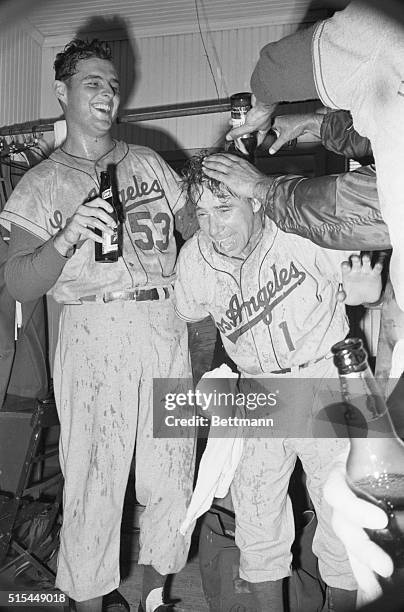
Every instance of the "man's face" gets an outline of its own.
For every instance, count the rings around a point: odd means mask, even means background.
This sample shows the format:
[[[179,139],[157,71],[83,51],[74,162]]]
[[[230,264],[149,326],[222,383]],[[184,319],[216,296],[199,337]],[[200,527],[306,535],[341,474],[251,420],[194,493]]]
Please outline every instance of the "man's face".
[[[217,198],[205,187],[197,205],[196,212],[200,228],[204,234],[210,238],[220,252],[230,257],[244,257],[248,255],[251,249],[251,238],[262,225],[261,217],[258,212],[260,205],[256,202],[245,198],[241,199],[229,195],[225,200]]]
[[[65,83],[58,81],[59,87],[56,91],[58,97],[63,103],[65,110],[65,116],[70,128],[78,127],[83,133],[98,137],[108,133],[117,114],[120,100],[118,76],[113,64],[107,60],[96,58],[79,60],[76,67],[76,73]]]

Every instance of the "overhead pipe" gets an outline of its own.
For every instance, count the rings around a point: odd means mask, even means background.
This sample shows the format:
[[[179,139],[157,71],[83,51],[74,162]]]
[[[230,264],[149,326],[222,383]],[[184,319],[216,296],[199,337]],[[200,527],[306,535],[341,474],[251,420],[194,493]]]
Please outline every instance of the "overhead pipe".
[[[123,110],[117,119],[117,124],[130,123],[177,117],[215,113],[230,111],[230,103],[227,98],[223,100],[212,100],[173,104],[146,108]],[[64,118],[63,116],[55,118],[41,119],[0,127],[0,136],[11,136],[19,134],[35,133],[53,131],[55,122]]]

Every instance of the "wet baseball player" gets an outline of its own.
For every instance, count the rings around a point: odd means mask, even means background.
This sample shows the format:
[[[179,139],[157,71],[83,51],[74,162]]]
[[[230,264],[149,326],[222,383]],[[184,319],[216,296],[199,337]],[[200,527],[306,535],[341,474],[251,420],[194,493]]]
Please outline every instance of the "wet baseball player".
[[[344,547],[333,532],[330,520],[330,510],[323,498],[322,487],[333,460],[347,444],[345,439],[313,437],[312,419],[322,406],[322,388],[336,373],[330,354],[330,346],[346,336],[348,329],[344,305],[339,299],[338,290],[341,279],[341,264],[344,252],[323,249],[301,237],[285,233],[264,217],[260,201],[252,198],[237,197],[224,184],[203,174],[202,157],[192,159],[184,178],[188,196],[195,203],[200,229],[185,245],[179,255],[175,288],[176,311],[186,322],[194,322],[210,315],[218,328],[226,351],[237,366],[247,386],[252,379],[258,379],[265,388],[268,378],[273,392],[273,379],[290,381],[289,389],[283,384],[283,404],[299,425],[304,437],[246,437],[243,454],[232,485],[232,495],[236,518],[236,542],[240,550],[240,576],[250,583],[262,610],[283,611],[282,579],[290,574],[291,546],[294,538],[293,515],[287,489],[296,458],[300,457],[307,475],[307,486],[318,515],[318,527],[312,548],[319,560],[320,572],[329,589],[329,599],[337,612],[350,608],[356,600],[356,585]],[[354,256],[351,263],[342,264],[347,303],[374,302],[380,295],[380,264],[371,267],[369,257]],[[320,379],[316,385],[300,385],[302,379]],[[223,154],[223,160],[230,159],[235,164],[244,162],[234,156]]]
[[[173,235],[173,218],[184,203],[175,174],[156,153],[149,149],[114,140],[110,132],[120,101],[118,75],[111,58],[110,50],[103,42],[73,40],[56,56],[54,89],[67,121],[67,137],[60,149],[25,175],[11,196],[1,217],[2,224],[11,227],[10,256],[5,274],[12,296],[22,302],[49,292],[63,307],[54,366],[54,391],[61,424],[60,459],[65,480],[63,518],[56,586],[76,601],[77,610],[101,611],[102,599],[119,585],[119,549],[122,508],[133,452],[136,460],[136,496],[145,509],[141,519],[139,564],[144,565],[143,589],[139,612],[168,611],[161,598],[165,575],[180,571],[186,562],[190,537],[181,537],[179,530],[192,489],[194,466],[194,439],[153,439],[152,389],[153,377],[184,378],[190,374],[186,324],[174,314],[173,286],[176,246]],[[94,258],[94,244],[103,240],[94,230],[113,235],[112,206],[99,197],[100,174],[110,163],[115,165],[120,198],[125,210],[123,253],[116,263],[97,263]]]

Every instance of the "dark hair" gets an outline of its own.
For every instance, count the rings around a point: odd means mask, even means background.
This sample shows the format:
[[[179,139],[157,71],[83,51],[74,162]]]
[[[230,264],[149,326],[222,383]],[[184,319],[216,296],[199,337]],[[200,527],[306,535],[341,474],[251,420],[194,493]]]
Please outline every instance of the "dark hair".
[[[202,163],[205,157],[210,154],[208,150],[204,150],[189,159],[181,172],[182,178],[181,182],[183,191],[186,192],[187,199],[196,206],[205,188],[212,192],[215,197],[224,201],[230,197],[239,197],[237,194],[233,193],[231,189],[219,180],[208,177],[204,172]]]
[[[78,61],[85,59],[96,58],[112,61],[112,54],[109,45],[105,42],[94,39],[90,41],[86,40],[74,39],[65,46],[62,52],[59,52],[56,56],[54,64],[55,76],[56,80],[66,81],[75,74]]]

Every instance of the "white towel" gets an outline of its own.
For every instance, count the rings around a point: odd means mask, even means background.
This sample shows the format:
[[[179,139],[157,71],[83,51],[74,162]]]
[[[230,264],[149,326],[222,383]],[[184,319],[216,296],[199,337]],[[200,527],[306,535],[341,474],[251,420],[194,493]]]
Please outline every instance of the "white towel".
[[[196,520],[210,508],[215,497],[224,498],[227,494],[242,455],[244,442],[242,435],[242,427],[231,427],[228,431],[228,436],[224,438],[212,437],[212,429],[210,432],[206,447],[200,462],[197,481],[186,515],[185,519],[180,528],[180,532],[184,535],[189,529],[194,527]],[[218,368],[205,374],[202,378],[238,378],[237,374],[233,373],[229,367],[224,364]]]

